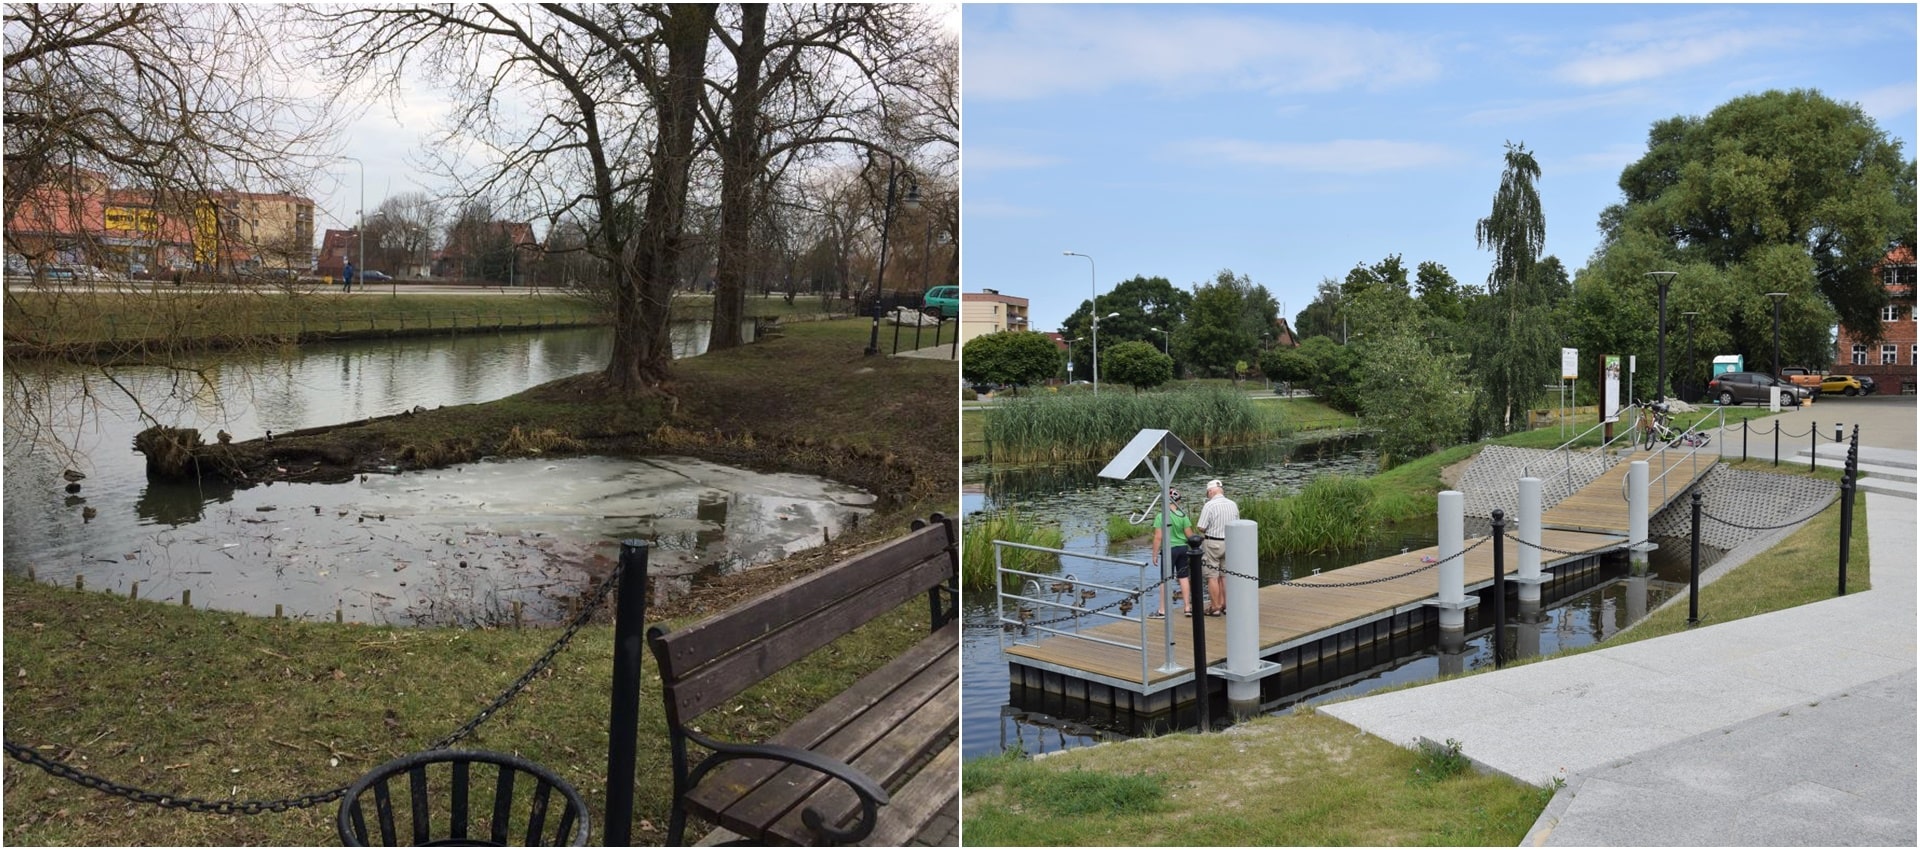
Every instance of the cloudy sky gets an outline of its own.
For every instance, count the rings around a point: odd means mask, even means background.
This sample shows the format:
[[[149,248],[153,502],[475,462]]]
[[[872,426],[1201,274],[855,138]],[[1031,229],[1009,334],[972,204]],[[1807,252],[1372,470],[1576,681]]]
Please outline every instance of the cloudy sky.
[[[1915,134],[1916,9],[1905,5],[968,5],[963,10],[963,276],[966,290],[989,287],[1031,299],[1034,330],[1053,330],[1090,295],[1089,264],[1066,250],[1093,256],[1101,292],[1134,275],[1162,276],[1185,288],[1227,267],[1273,290],[1290,319],[1308,304],[1319,282],[1398,252],[1409,269],[1426,260],[1441,262],[1463,283],[1484,284],[1492,255],[1475,247],[1474,223],[1489,212],[1508,141],[1525,144],[1540,164],[1548,252],[1578,270],[1598,245],[1598,213],[1619,199],[1618,174],[1642,154],[1651,123],[1677,115],[1701,116],[1734,97],[1773,89],[1810,88],[1858,105],[1912,157]]]

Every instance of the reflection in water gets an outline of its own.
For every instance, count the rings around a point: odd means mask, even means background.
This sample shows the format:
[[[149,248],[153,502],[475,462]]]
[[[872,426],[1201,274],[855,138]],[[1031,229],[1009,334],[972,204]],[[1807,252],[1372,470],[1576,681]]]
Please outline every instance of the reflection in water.
[[[53,363],[9,370],[5,451],[5,568],[65,582],[81,574],[89,587],[127,591],[139,581],[143,598],[168,599],[190,589],[196,604],[267,614],[277,605],[308,616],[403,622],[466,621],[496,615],[515,599],[530,602],[534,618],[556,613],[550,600],[579,586],[625,537],[653,540],[653,569],[686,577],[766,562],[814,545],[866,512],[872,497],[835,483],[803,476],[763,475],[684,459],[532,461],[477,465],[329,485],[283,483],[242,490],[210,483],[150,484],[131,438],[153,422],[246,438],[391,414],[419,406],[461,405],[496,399],[541,383],[603,367],[610,352],[610,331],[584,329],[350,343],[209,357],[187,369],[116,368],[111,382],[87,368]],[[676,350],[684,354],[705,348],[705,323],[675,328]],[[66,493],[68,468],[85,473],[77,493]],[[74,448],[73,457],[47,449],[49,439]]]

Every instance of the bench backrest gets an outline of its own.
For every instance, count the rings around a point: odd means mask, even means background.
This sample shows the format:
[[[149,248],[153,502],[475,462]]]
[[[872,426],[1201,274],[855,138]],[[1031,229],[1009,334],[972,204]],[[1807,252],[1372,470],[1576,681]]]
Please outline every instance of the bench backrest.
[[[912,598],[957,577],[957,551],[953,521],[935,515],[933,523],[917,521],[912,532],[700,622],[666,634],[656,627],[649,636],[662,681],[669,723],[679,726],[747,689],[780,670]]]

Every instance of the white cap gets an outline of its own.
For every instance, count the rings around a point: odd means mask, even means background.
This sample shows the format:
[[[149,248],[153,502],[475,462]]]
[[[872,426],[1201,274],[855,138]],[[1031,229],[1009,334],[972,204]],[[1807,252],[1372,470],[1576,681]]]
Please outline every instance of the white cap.
[[[1217,488],[1224,489],[1222,482],[1218,479],[1212,479],[1206,485],[1208,489],[1212,489]]]

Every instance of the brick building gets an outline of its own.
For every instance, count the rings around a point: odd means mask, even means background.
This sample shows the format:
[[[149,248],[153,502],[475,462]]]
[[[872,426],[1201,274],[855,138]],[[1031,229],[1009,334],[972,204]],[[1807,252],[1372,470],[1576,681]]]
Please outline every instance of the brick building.
[[[1837,359],[1831,370],[1836,373],[1873,376],[1881,392],[1915,392],[1916,368],[1920,363],[1920,341],[1916,337],[1916,327],[1920,320],[1915,313],[1915,252],[1908,246],[1899,246],[1890,252],[1877,272],[1890,300],[1881,313],[1878,339],[1872,341],[1844,325],[1840,326]]]
[[[112,188],[106,175],[78,169],[31,191],[6,223],[8,267],[59,264],[96,266],[110,271],[131,272],[220,268],[225,269],[305,269],[313,259],[313,201],[292,194],[221,191],[202,198],[168,199],[144,189]]]

